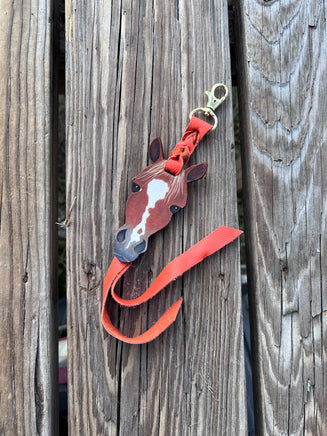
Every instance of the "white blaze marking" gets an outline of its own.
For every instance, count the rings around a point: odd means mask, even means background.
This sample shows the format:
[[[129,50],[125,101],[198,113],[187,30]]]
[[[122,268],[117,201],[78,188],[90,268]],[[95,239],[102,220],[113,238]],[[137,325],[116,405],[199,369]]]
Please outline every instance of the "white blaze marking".
[[[140,223],[133,229],[129,245],[132,242],[136,242],[140,240],[140,234],[144,233],[146,222],[149,216],[150,216],[149,209],[154,208],[157,201],[164,199],[168,191],[169,186],[165,181],[158,179],[154,179],[149,182],[147,189],[147,193],[149,200],[141,219]],[[139,230],[141,231],[139,235]]]

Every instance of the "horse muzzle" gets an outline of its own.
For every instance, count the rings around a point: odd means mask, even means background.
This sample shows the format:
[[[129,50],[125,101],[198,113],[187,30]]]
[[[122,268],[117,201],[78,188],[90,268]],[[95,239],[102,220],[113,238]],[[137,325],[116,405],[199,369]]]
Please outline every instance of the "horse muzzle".
[[[114,246],[113,251],[115,256],[122,262],[129,263],[137,259],[140,254],[144,253],[147,249],[148,242],[148,238],[143,235],[137,235],[137,238],[133,233],[133,229],[132,229],[125,225],[116,232],[114,236]]]

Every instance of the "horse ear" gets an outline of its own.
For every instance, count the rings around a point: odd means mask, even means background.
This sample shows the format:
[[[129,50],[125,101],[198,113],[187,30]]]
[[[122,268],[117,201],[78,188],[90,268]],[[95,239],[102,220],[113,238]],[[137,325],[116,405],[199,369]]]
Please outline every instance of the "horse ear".
[[[207,170],[207,163],[202,163],[192,166],[186,170],[186,181],[187,183],[192,182],[198,180],[204,176]]]
[[[149,158],[152,164],[153,164],[159,161],[163,160],[163,155],[161,139],[158,137],[151,142],[151,143],[149,147]]]

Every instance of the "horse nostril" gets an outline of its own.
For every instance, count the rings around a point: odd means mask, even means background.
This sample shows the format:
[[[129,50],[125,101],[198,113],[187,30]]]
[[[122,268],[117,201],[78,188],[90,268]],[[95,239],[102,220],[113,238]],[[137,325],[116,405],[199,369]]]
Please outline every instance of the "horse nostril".
[[[120,230],[117,235],[116,237],[117,241],[121,243],[122,242],[124,241],[126,236],[126,231],[128,230],[124,229],[122,230]]]
[[[142,242],[134,247],[134,251],[138,254],[142,253],[145,249],[146,247],[146,243],[144,239]]]

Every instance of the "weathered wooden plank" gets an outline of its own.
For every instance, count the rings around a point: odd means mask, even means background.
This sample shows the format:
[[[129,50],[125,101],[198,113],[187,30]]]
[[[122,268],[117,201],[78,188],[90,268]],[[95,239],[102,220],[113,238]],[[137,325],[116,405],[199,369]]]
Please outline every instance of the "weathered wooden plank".
[[[132,346],[120,343],[107,335],[100,324],[101,285],[112,254],[112,234],[123,223],[125,203],[132,177],[140,172],[147,163],[147,149],[151,138],[161,135],[166,155],[180,138],[187,124],[189,111],[204,102],[204,91],[220,80],[230,85],[227,1],[157,2],[95,2],[81,3],[74,0],[66,2],[67,43],[67,126],[68,156],[67,205],[77,198],[68,233],[68,290],[69,390],[70,430],[72,434],[179,434],[246,434],[246,413],[238,243],[233,244],[175,282],[145,307],[116,311],[116,320],[124,333],[134,335],[147,328],[183,293],[184,297],[183,309],[174,326],[152,343],[142,346]],[[188,205],[165,230],[152,238],[147,254],[139,259],[124,279],[123,294],[131,296],[131,288],[141,292],[170,260],[221,224],[237,226],[235,169],[231,104],[231,98],[219,111],[219,128],[202,141],[192,158],[192,163],[209,162],[208,176],[190,187]]]
[[[325,125],[327,94],[325,74],[327,65],[326,10],[324,2],[279,1],[273,2],[247,0],[241,3],[239,12],[240,46],[242,50],[239,57],[243,62],[239,69],[242,73],[238,83],[242,85],[241,101],[244,135],[244,175],[250,293],[253,315],[255,372],[254,376],[258,434],[327,434],[327,381],[326,377],[327,297],[326,235],[325,231],[327,210],[326,195],[327,135]]]
[[[51,2],[39,0],[14,2],[3,0],[1,4],[0,25],[0,133],[0,273],[1,277],[0,338],[1,359],[0,364],[0,389],[1,393],[0,430],[1,435],[16,435],[57,434],[57,322],[55,272],[55,216],[53,180],[55,166],[52,155],[53,139],[52,74],[52,50],[51,46],[53,21]]]

